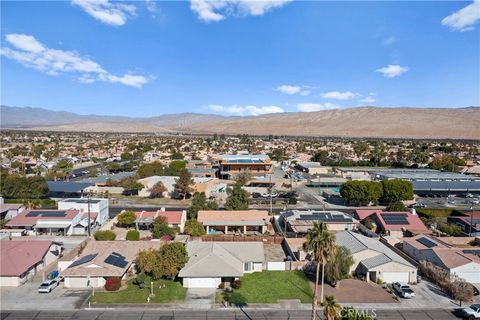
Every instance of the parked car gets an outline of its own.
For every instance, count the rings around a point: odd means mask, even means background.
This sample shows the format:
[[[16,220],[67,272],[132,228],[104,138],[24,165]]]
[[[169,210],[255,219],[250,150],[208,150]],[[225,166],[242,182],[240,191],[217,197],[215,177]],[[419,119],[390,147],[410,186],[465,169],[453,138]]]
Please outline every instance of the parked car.
[[[48,280],[44,282],[39,286],[38,291],[40,293],[49,293],[59,285],[59,284],[58,280],[54,279],[56,280]]]
[[[424,203],[417,203],[413,205],[413,207],[424,208],[426,208],[426,204]]]
[[[394,290],[398,293],[400,297],[405,298],[412,298],[415,296],[414,292],[408,284],[403,284],[399,282],[395,282],[392,286]]]
[[[262,197],[267,198],[271,198],[269,197],[273,198],[278,197],[278,193],[274,192],[270,193],[264,193],[263,192]]]
[[[471,320],[476,319],[480,319],[480,304],[472,304],[471,306],[466,308],[462,309],[462,317],[465,319]]]
[[[261,194],[257,192],[254,192],[251,194],[252,198],[259,198],[263,196]]]
[[[472,204],[480,204],[480,199],[476,198],[474,198],[470,201],[471,203]]]
[[[466,198],[472,198],[475,196],[473,194],[469,193],[467,193],[466,196]]]

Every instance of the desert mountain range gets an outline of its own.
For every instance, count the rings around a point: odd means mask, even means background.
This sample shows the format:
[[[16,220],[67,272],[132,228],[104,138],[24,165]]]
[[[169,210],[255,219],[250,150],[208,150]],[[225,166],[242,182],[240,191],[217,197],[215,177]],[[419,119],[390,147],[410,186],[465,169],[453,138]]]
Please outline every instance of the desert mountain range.
[[[480,107],[454,108],[417,108],[397,107],[393,108],[363,107],[329,110],[314,112],[291,112],[242,117],[232,117],[210,114],[182,113],[140,118],[115,116],[83,115],[62,111],[55,111],[39,108],[1,106],[0,115],[0,124],[2,129],[12,129],[79,132],[83,131],[94,132],[130,132],[149,133],[230,134],[297,136],[373,137],[408,138],[417,138],[480,139]]]

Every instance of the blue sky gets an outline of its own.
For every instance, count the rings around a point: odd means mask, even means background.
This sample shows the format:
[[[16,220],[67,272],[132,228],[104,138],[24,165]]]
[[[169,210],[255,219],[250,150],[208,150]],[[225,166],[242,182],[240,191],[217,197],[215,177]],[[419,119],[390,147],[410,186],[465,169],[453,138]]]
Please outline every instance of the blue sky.
[[[5,105],[41,107],[87,114],[146,116],[183,112],[217,113],[228,115],[251,115],[275,112],[310,111],[361,106],[463,107],[480,106],[480,1],[366,2],[287,1],[283,0],[256,2],[242,0],[177,2],[109,2],[105,0],[76,0],[71,1],[1,1],[1,103]]]

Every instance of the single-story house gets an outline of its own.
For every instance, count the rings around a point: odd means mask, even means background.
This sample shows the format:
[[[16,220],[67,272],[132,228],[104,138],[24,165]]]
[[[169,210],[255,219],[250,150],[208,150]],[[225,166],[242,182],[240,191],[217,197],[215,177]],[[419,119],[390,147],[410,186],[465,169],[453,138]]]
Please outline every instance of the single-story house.
[[[153,211],[143,211],[135,212],[136,218],[135,222],[137,229],[150,229],[153,224],[154,220],[159,217],[164,217],[169,227],[174,228],[179,228],[180,232],[184,232],[185,223],[187,219],[187,215],[185,210],[181,211],[165,211],[165,208],[161,208],[161,210]]]
[[[443,241],[439,238],[427,235],[418,235],[414,237],[404,239],[403,246],[403,251],[417,261],[428,261],[440,267],[449,271],[452,279],[460,278],[472,283],[480,283],[480,250],[478,247],[462,248],[455,247]]]
[[[26,207],[22,204],[7,204],[3,203],[3,198],[0,198],[0,219],[10,220],[26,209]]]
[[[298,234],[306,234],[313,226],[315,222],[324,222],[327,226],[328,230],[332,231],[355,230],[358,223],[358,221],[343,212],[335,211],[326,211],[304,210],[287,210],[289,211],[282,212],[279,218],[279,221],[281,225],[283,224],[287,232],[294,232]]]
[[[149,189],[159,182],[163,184],[166,189],[163,195],[165,197],[172,195],[174,191],[174,185],[176,184],[176,180],[180,177],[176,176],[152,176],[137,180],[137,182],[141,183],[144,187],[144,188],[138,191],[138,196],[143,197],[149,197],[150,193]]]
[[[207,198],[214,197],[221,193],[226,193],[227,184],[223,182],[216,178],[198,177],[193,177],[194,186],[193,186],[194,192],[205,193]]]
[[[7,222],[6,227],[20,229],[25,229],[27,233],[32,235],[39,234],[64,235],[83,235],[87,233],[88,219],[88,213],[73,209],[63,210],[46,210],[40,209],[38,210],[26,210]],[[91,225],[94,225],[97,214],[96,212],[90,212],[90,221]]]
[[[80,255],[75,260],[59,262],[60,275],[64,277],[64,284],[65,288],[81,288],[94,287],[98,288],[104,286],[107,278],[113,277],[125,279],[128,270],[134,270],[134,262],[139,251],[152,248],[156,249],[161,246],[161,242],[157,241],[97,241],[91,240]]]
[[[42,240],[0,240],[0,287],[9,286],[17,287],[29,280],[46,267],[55,261],[61,256],[63,248],[61,243],[52,241]]]
[[[351,272],[355,272],[358,275],[365,276],[367,281],[390,283],[395,282],[416,283],[417,279],[417,268],[410,263],[398,254],[375,238],[370,238],[354,232],[348,231],[345,231],[335,234],[337,245],[346,247],[350,252],[355,263],[351,268]]]
[[[468,212],[464,212],[463,215],[454,215],[447,217],[447,222],[455,224],[461,227],[464,234],[468,236],[480,236],[480,211],[472,211]]]
[[[414,211],[410,212],[409,211],[401,212],[390,212],[373,209],[359,209],[355,211],[354,217],[362,222],[367,226],[367,222],[372,225],[372,231],[378,234],[384,234],[399,238],[403,237],[406,234],[411,234],[428,233],[428,228],[423,223],[418,215]]]
[[[185,266],[181,269],[178,276],[182,279],[184,288],[216,288],[222,283],[229,284],[241,277],[246,273],[262,271],[264,260],[264,248],[262,242],[210,242],[192,241],[187,244],[187,251],[189,256],[189,260]]]
[[[197,216],[197,220],[202,223],[206,230],[206,234],[211,234],[222,233],[226,234],[231,233],[239,233],[243,234],[254,233],[265,233],[268,229],[272,230],[267,210],[200,210]]]

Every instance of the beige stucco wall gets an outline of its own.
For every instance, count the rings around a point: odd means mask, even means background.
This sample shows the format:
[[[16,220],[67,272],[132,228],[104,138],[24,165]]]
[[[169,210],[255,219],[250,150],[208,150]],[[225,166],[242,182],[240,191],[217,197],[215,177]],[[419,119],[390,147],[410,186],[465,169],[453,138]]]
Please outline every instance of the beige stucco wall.
[[[374,268],[369,269],[368,271],[375,271],[377,272],[377,278],[382,278],[381,273],[388,272],[409,272],[409,283],[416,283],[417,277],[417,269],[413,267],[406,266],[406,265],[395,262],[392,261],[392,262],[381,265]],[[380,274],[378,274],[379,270]]]
[[[21,282],[19,277],[0,277],[0,287],[16,287],[20,286]]]

